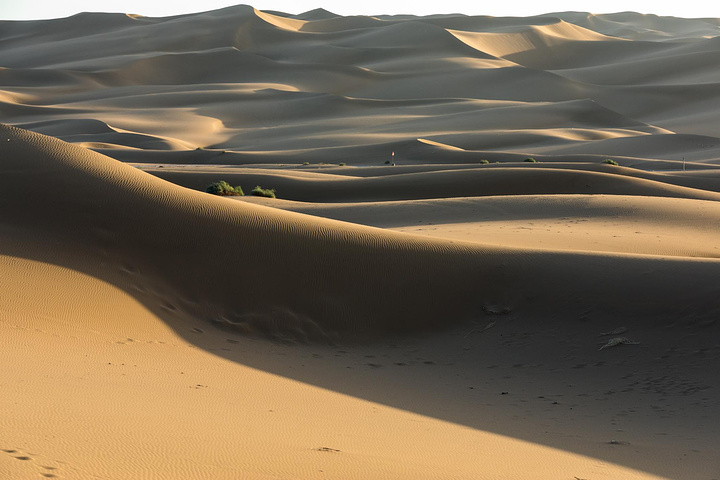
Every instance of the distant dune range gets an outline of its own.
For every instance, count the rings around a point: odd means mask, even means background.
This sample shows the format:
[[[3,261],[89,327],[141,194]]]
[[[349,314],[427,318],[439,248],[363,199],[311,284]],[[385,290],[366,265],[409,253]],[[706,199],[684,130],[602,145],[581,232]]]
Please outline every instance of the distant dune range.
[[[464,17],[459,15],[342,17],[324,13],[301,18],[239,6],[201,14],[159,18],[104,14],[83,14],[65,19],[37,22],[3,22],[0,32],[2,59],[0,108],[5,122],[95,148],[140,148],[146,150],[181,150],[198,147],[242,152],[237,163],[277,162],[279,158],[296,159],[297,150],[316,160],[335,161],[347,159],[347,152],[362,146],[364,162],[375,161],[422,138],[476,152],[465,161],[480,159],[485,152],[536,154],[585,153],[709,161],[717,159],[718,140],[714,112],[720,109],[718,19],[692,20],[631,14],[603,15],[561,13],[525,18]],[[437,158],[433,150],[413,149],[403,160],[424,161]],[[662,148],[653,149],[653,134]]]
[[[519,18],[468,17],[460,15],[343,17],[321,10],[292,15],[238,6],[210,12],[164,18],[92,13],[48,21],[0,22],[0,411],[0,477],[135,478],[475,478],[601,479],[715,478],[720,467],[717,443],[720,291],[720,20],[569,12]],[[212,196],[203,190],[220,179],[249,191],[257,185],[277,190],[278,198]],[[599,350],[609,339],[624,337],[630,344]]]

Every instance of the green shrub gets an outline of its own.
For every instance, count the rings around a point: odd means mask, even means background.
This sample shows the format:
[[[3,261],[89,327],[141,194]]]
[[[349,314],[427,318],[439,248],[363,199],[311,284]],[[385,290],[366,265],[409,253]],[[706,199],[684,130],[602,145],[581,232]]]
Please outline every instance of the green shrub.
[[[609,158],[606,159],[602,162],[605,164],[607,164],[616,166],[620,165],[617,162]]]
[[[301,164],[306,166],[311,164],[310,163],[306,161]]]
[[[339,166],[346,166],[346,163],[339,163]]]
[[[478,162],[481,164],[488,164],[490,163],[487,159],[483,159]]]
[[[270,198],[276,198],[276,191],[273,189],[264,189],[260,186],[256,186],[251,192],[252,195],[256,196],[260,196]]]
[[[525,159],[524,162],[534,163],[538,163],[537,162],[534,158],[530,157],[529,157]]]
[[[206,188],[206,192],[212,194],[223,196],[241,196],[245,194],[240,186],[233,187],[225,181],[220,181],[214,183],[210,185]]]

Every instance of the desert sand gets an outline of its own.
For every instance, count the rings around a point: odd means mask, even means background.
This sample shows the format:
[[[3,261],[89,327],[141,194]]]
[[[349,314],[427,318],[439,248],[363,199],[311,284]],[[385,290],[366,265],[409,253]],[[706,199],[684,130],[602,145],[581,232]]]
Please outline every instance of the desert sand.
[[[321,9],[295,15],[239,7],[167,18],[91,13],[47,21],[0,22],[0,479],[563,479],[720,479],[720,235],[720,20],[570,12],[520,18],[467,17],[462,15],[342,17]],[[276,190],[278,198],[209,195],[204,188],[221,179],[250,191],[257,185]]]

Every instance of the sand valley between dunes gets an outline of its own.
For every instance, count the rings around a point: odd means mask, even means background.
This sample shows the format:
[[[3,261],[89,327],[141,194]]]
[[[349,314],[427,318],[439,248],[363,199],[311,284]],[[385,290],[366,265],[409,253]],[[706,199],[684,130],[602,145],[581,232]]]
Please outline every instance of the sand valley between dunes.
[[[242,6],[167,18],[91,13],[44,21],[0,21],[0,479],[474,479],[501,480],[720,479],[720,60],[720,20],[569,12],[519,18],[472,17],[460,15],[343,17],[321,9],[294,15]],[[210,195],[204,189],[220,179],[249,193],[256,185],[275,190],[278,198]]]

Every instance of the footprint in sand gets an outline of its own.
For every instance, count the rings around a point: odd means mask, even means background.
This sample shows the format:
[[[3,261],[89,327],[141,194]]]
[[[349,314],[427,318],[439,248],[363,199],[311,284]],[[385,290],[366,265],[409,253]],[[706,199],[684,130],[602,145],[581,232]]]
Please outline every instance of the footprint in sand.
[[[33,459],[30,457],[25,455],[21,455],[19,451],[14,449],[2,449],[2,451],[11,455],[14,454],[20,454],[17,456],[13,456],[13,458],[20,460],[27,461]]]
[[[10,455],[14,458],[21,461],[34,461],[33,457],[29,456],[33,454],[23,454],[19,451],[15,449],[0,449],[0,451],[4,452]],[[40,472],[40,476],[47,478],[56,478],[60,477],[55,473],[51,473],[58,471],[57,467],[46,465],[40,465],[41,468],[45,470],[45,472]]]

